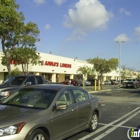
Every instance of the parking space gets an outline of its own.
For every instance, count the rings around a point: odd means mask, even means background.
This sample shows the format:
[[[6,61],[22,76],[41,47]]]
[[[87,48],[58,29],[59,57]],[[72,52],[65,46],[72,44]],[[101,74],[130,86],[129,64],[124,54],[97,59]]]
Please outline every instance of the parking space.
[[[134,117],[138,116],[136,117],[138,118],[140,112],[140,108],[138,107],[124,115],[113,121],[109,123],[105,124],[104,123],[100,123],[100,125],[104,125],[97,130],[97,131],[90,134],[78,140],[84,140],[88,138],[90,140],[101,140],[99,139],[108,140],[113,140],[111,139],[116,140],[120,139],[122,140],[126,140],[128,139],[127,134],[128,129],[132,127],[137,127],[137,125],[139,125],[134,123],[139,122],[139,119],[135,120],[137,119],[134,120]],[[98,132],[98,136],[95,136],[95,134],[97,134]],[[131,122],[133,119],[133,123]]]
[[[140,116],[140,111],[139,98],[136,98],[140,96],[137,92],[139,90],[135,89],[131,90],[132,89],[128,90],[115,91],[114,94],[116,96],[112,96],[113,93],[109,92],[105,93],[98,93],[101,94],[97,97],[101,98],[103,111],[102,114],[102,116],[99,122],[99,126],[97,130],[94,132],[90,133],[86,131],[81,132],[65,140],[129,140],[128,136],[127,135],[129,129],[134,128],[138,128],[140,125],[140,120],[139,122]],[[140,137],[136,139],[136,140],[140,140]],[[131,96],[132,94],[134,95],[135,94],[136,96]],[[110,94],[109,96],[105,96],[108,94]],[[120,96],[117,95],[120,94]]]
[[[131,110],[132,108],[129,110],[130,109],[126,109],[130,111],[129,112],[125,111],[128,113],[123,113],[123,115],[118,115],[117,114],[116,119],[112,120],[112,116],[110,115],[106,116],[108,119],[103,119],[105,116],[103,117],[101,118],[98,129],[94,132],[90,133],[85,131],[79,133],[67,139],[68,140],[76,140],[74,139],[83,140],[113,140],[128,140],[128,138],[127,133],[129,129],[133,127],[134,128],[138,127],[140,124],[137,122],[139,122],[140,114],[140,107],[138,107]],[[103,115],[105,115],[104,112]]]
[[[128,97],[133,97],[131,98],[135,97],[133,98],[137,97],[135,98],[140,98],[140,89],[126,88],[120,88],[122,89],[119,88],[117,89],[113,89],[104,91],[96,92],[91,92],[92,95],[100,97],[101,96],[112,96],[119,97],[123,97],[127,98]]]

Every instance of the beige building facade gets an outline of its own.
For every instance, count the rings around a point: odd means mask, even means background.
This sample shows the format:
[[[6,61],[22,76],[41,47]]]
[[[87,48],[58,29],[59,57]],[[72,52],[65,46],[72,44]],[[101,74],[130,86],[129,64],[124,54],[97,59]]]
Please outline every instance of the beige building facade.
[[[71,58],[64,57],[51,54],[43,53],[39,52],[38,54],[39,54],[41,58],[40,60],[40,64],[38,65],[31,65],[30,63],[28,69],[29,73],[39,75],[43,75],[47,81],[48,80],[49,80],[53,82],[61,82],[67,79],[81,78],[82,76],[77,73],[78,68],[81,66],[87,66],[91,68],[93,68],[93,65],[88,63],[85,61],[80,60]],[[7,67],[2,65],[0,59],[0,83],[5,79],[7,74],[8,74],[7,69]],[[11,62],[11,68],[13,71],[16,67],[17,68],[22,71],[22,69],[21,65],[15,66],[14,65],[12,61]],[[1,51],[0,56],[0,58],[3,54]]]
[[[32,65],[30,64],[29,63],[28,70],[30,74],[43,75],[46,80],[49,80],[53,82],[61,82],[67,79],[82,79],[83,77],[83,76],[77,73],[78,68],[80,67],[87,66],[93,69],[94,69],[94,66],[91,64],[87,63],[87,61],[79,60],[75,58],[69,58],[52,54],[49,54],[40,52],[38,53],[40,56],[40,64],[36,65]],[[118,69],[108,73],[104,74],[103,77],[103,81],[112,79],[119,80],[119,69]],[[2,83],[4,79],[5,80],[7,75],[8,75],[7,67],[1,64],[1,58],[0,60],[0,83]],[[11,61],[11,68],[13,71],[16,67],[17,68],[22,71],[22,65],[14,66],[13,61]],[[95,72],[93,75],[95,76],[90,75],[89,78],[98,79],[98,73]],[[136,71],[134,76],[131,77],[136,78],[138,74]],[[3,55],[3,52],[0,52],[0,59]],[[86,80],[89,77],[85,77]],[[132,74],[134,73],[133,71]]]
[[[49,80],[53,82],[61,82],[67,79],[82,79],[83,77],[83,76],[77,73],[78,68],[80,67],[87,66],[93,69],[94,69],[94,66],[91,64],[87,63],[87,61],[79,60],[75,58],[69,58],[52,54],[49,54],[40,52],[38,53],[40,56],[40,64],[36,65],[33,65],[29,64],[28,69],[28,70],[30,74],[43,75],[46,80]],[[118,69],[108,73],[104,74],[103,77],[103,81],[108,80],[113,80],[111,79],[119,80],[119,69]],[[8,75],[7,67],[1,64],[1,58],[0,60],[0,83],[2,83],[4,79],[5,80],[7,75]],[[16,67],[17,68],[22,71],[22,65],[14,66],[13,61],[11,61],[11,68],[13,71]],[[98,73],[95,72],[93,75],[95,76],[90,75],[89,77],[85,77],[85,79],[89,78],[98,79]],[[133,74],[132,77],[135,78],[137,77],[138,73],[139,72],[131,72]],[[0,52],[0,59],[3,55],[3,52]],[[129,73],[130,75],[130,71]],[[128,75],[127,77],[129,77]]]

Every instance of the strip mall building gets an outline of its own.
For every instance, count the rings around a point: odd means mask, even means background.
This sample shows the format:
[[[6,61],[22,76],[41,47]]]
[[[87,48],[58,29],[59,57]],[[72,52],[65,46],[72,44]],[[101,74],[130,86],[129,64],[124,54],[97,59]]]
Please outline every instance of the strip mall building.
[[[85,61],[79,60],[77,59],[64,57],[51,54],[43,53],[39,53],[39,54],[41,58],[41,65],[31,65],[30,63],[28,69],[29,73],[38,75],[42,75],[47,79],[52,81],[53,82],[61,82],[67,79],[79,79],[83,76],[77,73],[78,68],[83,66],[87,66],[91,68],[93,68],[93,65],[88,63]],[[8,74],[7,67],[1,64],[1,59],[0,61],[0,83],[5,79],[7,74]],[[108,76],[109,79],[117,79],[119,76],[118,72],[115,71],[105,75],[104,78],[104,80],[106,80]],[[21,65],[15,66],[11,61],[11,70],[13,70],[17,67],[18,69],[22,71],[22,69]],[[0,56],[0,58],[3,54],[1,51]],[[92,77],[94,76],[90,76],[90,78],[94,78]],[[95,78],[97,78],[97,74],[96,76]]]

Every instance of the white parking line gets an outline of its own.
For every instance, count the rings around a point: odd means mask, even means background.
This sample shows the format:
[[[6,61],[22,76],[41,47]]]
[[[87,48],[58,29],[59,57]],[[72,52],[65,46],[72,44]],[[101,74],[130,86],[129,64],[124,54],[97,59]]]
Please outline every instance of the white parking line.
[[[133,127],[131,126],[120,126],[121,128],[125,128],[129,129]],[[99,123],[99,125],[103,125],[104,126],[108,124],[103,123]],[[117,126],[115,125],[110,125],[113,126]],[[135,128],[134,126],[133,128]]]
[[[93,139],[94,140],[100,140],[101,139],[116,129],[126,122],[133,118],[134,117],[138,114],[140,113],[140,109],[139,111],[135,113],[126,119],[115,126],[109,129],[102,134]]]
[[[140,107],[137,107],[137,108],[128,113],[116,120],[108,124],[107,125],[100,128],[96,130],[96,131],[89,134],[84,137],[83,137],[77,140],[84,140],[91,137],[92,136],[100,132],[109,127],[115,123],[121,120],[130,115],[136,111],[140,109]]]
[[[132,94],[134,95],[130,95],[129,97],[137,96],[139,94]]]

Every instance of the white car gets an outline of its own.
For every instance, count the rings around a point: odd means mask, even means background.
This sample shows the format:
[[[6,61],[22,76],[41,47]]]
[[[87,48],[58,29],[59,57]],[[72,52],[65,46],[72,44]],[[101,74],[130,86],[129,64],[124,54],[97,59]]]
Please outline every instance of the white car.
[[[106,81],[108,80],[105,81],[101,84],[106,85],[111,85],[111,81]]]
[[[86,86],[91,86],[91,82],[86,80],[85,83]]]

